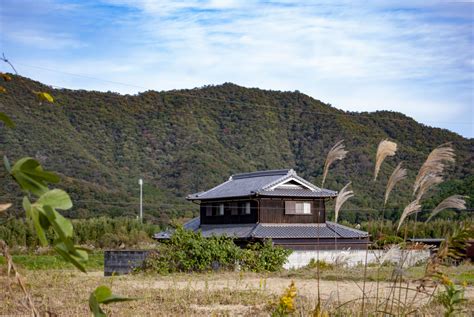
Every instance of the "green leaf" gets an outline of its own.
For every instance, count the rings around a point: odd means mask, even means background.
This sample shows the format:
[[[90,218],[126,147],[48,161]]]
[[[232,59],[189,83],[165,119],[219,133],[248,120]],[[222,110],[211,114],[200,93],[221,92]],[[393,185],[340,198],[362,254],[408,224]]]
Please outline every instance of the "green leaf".
[[[95,298],[96,298],[98,303],[104,303],[102,302],[111,296],[112,296],[112,291],[106,286],[102,285],[102,286],[97,287],[93,293],[94,293]]]
[[[127,301],[136,300],[136,298],[130,298],[114,295],[109,287],[103,285],[96,288],[94,292],[92,292],[89,298],[89,306],[91,311],[96,317],[101,316],[106,316],[104,312],[100,308],[99,304],[110,304],[108,303]]]
[[[115,302],[120,302],[127,301],[136,300],[136,298],[130,298],[112,294],[112,291],[106,286],[102,285],[102,286],[97,287],[94,293],[98,303],[107,304]]]
[[[29,175],[34,176],[38,178],[42,178],[45,181],[52,183],[58,183],[60,180],[59,176],[51,172],[45,172],[39,162],[31,158],[27,157],[19,160],[20,163],[20,161],[25,160],[22,166],[24,170],[24,172],[28,174]]]
[[[54,250],[64,258],[64,259],[72,264],[81,271],[85,273],[86,273],[85,267],[84,266],[82,262],[86,262],[88,259],[88,255],[86,251],[79,249],[75,246],[75,252],[73,253],[72,254],[64,242],[60,241],[56,241],[55,245],[54,246]]]
[[[16,162],[12,168],[10,173],[21,187],[23,190],[31,192],[35,195],[40,196],[48,191],[47,183],[55,183],[59,182],[60,178],[55,174],[51,172],[44,171],[40,164],[35,160],[29,157],[25,157]]]
[[[45,193],[38,199],[37,203],[43,205],[47,205],[55,209],[59,209],[64,210],[70,209],[73,205],[71,200],[68,194],[64,191],[60,189],[52,189],[54,190],[50,190]]]
[[[6,113],[0,112],[0,121],[2,121],[7,127],[11,128],[15,127],[15,126],[14,122],[5,114]]]
[[[112,295],[106,299],[101,303],[106,304],[117,302],[120,302],[136,300],[138,298],[129,298],[116,295]]]
[[[7,157],[7,156],[4,155],[3,158],[3,160],[5,168],[8,172],[9,173],[11,173],[11,166],[9,161]]]
[[[31,218],[31,214],[30,216],[31,210],[31,204],[28,198],[25,196],[22,201],[22,205],[26,213],[27,217]]]
[[[93,313],[94,317],[105,317],[106,315],[102,310],[100,307],[98,302],[95,296],[94,292],[92,292],[89,297],[89,307],[91,312]]]
[[[50,223],[53,227],[54,230],[58,235],[61,241],[63,241],[67,246],[67,239],[72,238],[73,234],[73,227],[71,221],[65,218],[50,206],[48,205],[44,205],[43,210]],[[74,249],[68,246],[69,251]]]
[[[27,197],[24,197],[23,200],[22,204],[28,218],[32,220],[36,232],[42,246],[47,246],[48,242],[44,231],[44,227],[46,227],[47,223],[46,223],[44,218],[46,218],[46,222],[47,221],[46,217],[42,216],[40,220],[40,214],[37,208],[34,208],[31,204]]]

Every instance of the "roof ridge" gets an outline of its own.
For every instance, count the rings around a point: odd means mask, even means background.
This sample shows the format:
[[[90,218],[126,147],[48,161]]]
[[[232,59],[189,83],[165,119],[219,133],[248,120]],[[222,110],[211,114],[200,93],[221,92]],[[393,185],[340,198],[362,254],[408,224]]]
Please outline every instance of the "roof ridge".
[[[259,225],[264,226],[284,227],[323,227],[327,226],[326,223],[259,223]]]
[[[268,184],[261,188],[261,190],[265,190],[265,191],[269,188],[273,187],[279,183],[285,181],[286,179],[290,179],[293,178],[298,181],[309,187],[311,191],[317,191],[321,192],[324,190],[301,177],[297,175],[297,174],[294,170],[290,170],[286,175],[281,178],[276,180],[273,182]]]
[[[255,172],[241,173],[235,174],[231,176],[231,179],[238,179],[249,178],[258,177],[269,176],[284,175],[288,175],[292,169],[280,169],[276,170],[256,171]]]

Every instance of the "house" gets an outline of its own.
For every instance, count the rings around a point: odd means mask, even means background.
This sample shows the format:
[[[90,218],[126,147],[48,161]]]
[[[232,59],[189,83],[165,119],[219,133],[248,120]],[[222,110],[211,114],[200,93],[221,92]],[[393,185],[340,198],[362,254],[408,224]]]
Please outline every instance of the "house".
[[[233,238],[236,243],[240,245],[267,239],[271,239],[274,245],[301,251],[322,250],[365,250],[369,242],[369,237],[367,232],[354,229],[326,220],[326,202],[336,197],[338,193],[331,190],[320,188],[298,176],[294,170],[285,169],[253,172],[233,175],[225,182],[206,191],[188,195],[187,199],[200,205],[200,217],[194,218],[183,226],[188,229],[196,231],[200,230],[205,237],[216,235],[225,235]],[[169,239],[171,232],[165,231],[154,235],[157,240]]]

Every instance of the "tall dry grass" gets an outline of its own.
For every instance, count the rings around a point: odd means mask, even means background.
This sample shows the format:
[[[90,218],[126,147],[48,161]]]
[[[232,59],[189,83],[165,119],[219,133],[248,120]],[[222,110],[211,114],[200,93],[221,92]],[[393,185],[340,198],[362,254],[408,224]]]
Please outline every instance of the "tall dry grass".
[[[351,184],[351,181],[344,186],[338,194],[335,201],[335,222],[337,223],[339,212],[344,203],[350,198],[354,196],[354,195],[353,191],[348,189]]]
[[[340,140],[331,148],[327,155],[324,165],[323,177],[321,185],[321,187],[323,187],[329,170],[329,168],[335,161],[344,159],[349,151],[345,151],[345,147],[343,143],[344,140]]]
[[[400,217],[398,226],[397,227],[397,231],[398,231],[406,218],[411,215],[421,210],[421,206],[419,200],[415,199],[415,200],[408,204],[404,209]]]
[[[421,200],[426,193],[427,193],[429,189],[443,182],[444,181],[443,177],[438,175],[432,174],[427,174],[421,179],[417,192],[417,197],[416,195],[417,200]]]
[[[380,142],[377,149],[375,164],[374,177],[374,181],[376,180],[382,164],[386,157],[390,156],[394,156],[397,150],[397,145],[395,142],[389,141],[387,139]]]
[[[324,164],[323,173],[323,177],[321,187],[323,187],[330,167],[335,161],[344,159],[349,151],[345,151],[345,146],[343,143],[344,140],[340,140],[330,149],[328,153]],[[337,222],[339,211],[342,206],[349,198],[353,196],[353,192],[348,190],[347,189],[350,184],[350,182],[345,186],[343,187],[339,194],[336,198],[335,207],[335,222]],[[320,275],[319,266],[318,264],[317,273],[317,285],[318,295],[316,308],[321,306],[320,287]],[[319,246],[317,252],[317,260],[319,264]],[[337,239],[335,236],[335,247],[337,250]],[[319,233],[318,235],[318,245],[319,243]]]
[[[427,222],[429,221],[440,212],[443,210],[448,209],[466,210],[466,203],[465,198],[467,198],[467,196],[457,195],[453,195],[445,199],[435,207],[426,221]]]
[[[445,169],[446,163],[455,163],[455,154],[453,149],[450,143],[446,143],[439,146],[433,150],[428,156],[426,160],[420,168],[416,177],[413,188],[413,194],[415,195],[427,178],[441,176]]]
[[[400,162],[396,167],[392,173],[390,177],[386,186],[386,189],[384,199],[384,206],[385,206],[389,198],[391,192],[397,183],[403,180],[407,177],[407,170],[404,168],[402,168],[402,162]]]
[[[24,296],[24,302],[20,300],[19,301],[28,311],[31,316],[40,316],[35,304],[34,300],[28,287],[26,282],[13,261],[12,257],[9,251],[8,245],[2,240],[0,240],[0,253],[6,258],[7,272],[6,276],[7,278],[7,288],[10,292],[12,291],[11,287],[10,274],[14,273],[14,278],[19,286]]]
[[[406,242],[406,232],[404,243],[392,247],[387,253],[387,257],[381,257],[377,269],[377,281],[381,269],[389,255],[391,256],[395,251],[400,252],[400,256],[394,265],[388,295],[385,293],[382,298],[378,282],[376,288],[375,303],[366,288],[368,263],[367,259],[368,249],[366,253],[366,259],[364,265],[362,295],[360,299],[362,306],[360,312],[364,317],[367,313],[375,316],[380,315],[402,315],[421,311],[416,307],[421,295],[425,296],[430,303],[433,299],[436,286],[432,293],[410,286],[410,281],[405,280],[404,276],[409,252],[402,247]],[[413,194],[416,198],[406,205],[398,221],[397,232],[409,216],[420,212],[423,198],[430,189],[443,182],[443,174],[448,163],[454,163],[455,154],[451,144],[447,143],[439,146],[430,153],[418,172],[413,187]],[[375,159],[374,181],[376,181],[384,160],[389,156],[395,156],[398,147],[396,143],[386,140],[379,142]],[[387,183],[382,207],[383,211],[392,192],[398,183],[406,179],[408,174],[407,169],[402,167],[401,161],[393,171]],[[465,209],[465,202],[461,195],[454,195],[442,201],[433,211],[429,219],[435,216],[441,211],[447,209]],[[335,222],[337,222],[341,206],[354,194],[349,188],[351,181],[341,189],[335,203]],[[330,151],[324,167],[323,184],[327,176],[330,166],[337,158],[337,151],[344,150],[341,140]],[[317,274],[319,295],[319,274]],[[335,239],[335,249],[337,249],[337,239]],[[321,300],[318,295],[318,306]],[[345,153],[338,157],[344,157]],[[429,277],[432,281],[434,276]],[[436,285],[436,281],[432,282]]]

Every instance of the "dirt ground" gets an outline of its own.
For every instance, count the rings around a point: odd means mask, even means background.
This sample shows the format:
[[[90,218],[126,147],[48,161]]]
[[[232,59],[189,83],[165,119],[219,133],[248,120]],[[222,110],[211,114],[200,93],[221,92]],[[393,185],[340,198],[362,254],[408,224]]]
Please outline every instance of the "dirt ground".
[[[60,316],[88,315],[87,300],[90,292],[100,285],[106,285],[112,288],[114,293],[139,299],[135,301],[108,305],[105,310],[114,316],[169,316],[173,315],[190,316],[226,315],[237,316],[268,316],[272,305],[277,302],[279,297],[293,280],[297,288],[297,305],[302,316],[308,315],[315,305],[318,292],[317,280],[313,278],[290,278],[244,273],[178,274],[169,276],[149,275],[144,274],[112,277],[103,277],[101,272],[93,272],[86,274],[70,271],[60,271],[51,270],[25,272],[27,282],[37,306],[41,311]],[[354,309],[359,309],[364,286],[362,282],[321,280],[320,285],[320,293],[324,308],[335,307],[347,302],[347,314],[352,315]],[[5,276],[1,276],[0,315],[13,315],[25,313],[23,295],[14,283],[9,283]],[[426,288],[427,294],[417,293],[414,284],[408,284],[409,290],[407,294],[404,289],[397,288],[401,299],[407,304],[414,307],[424,304],[434,289]],[[377,286],[377,282],[366,282],[365,289],[369,304],[375,302]],[[391,288],[391,283],[379,282],[379,298],[384,298]],[[466,297],[472,304],[474,301],[474,287],[469,286],[466,291]],[[427,315],[437,315],[431,306],[426,308],[432,311]],[[8,283],[12,288],[9,292]]]
[[[196,291],[201,291],[205,290],[214,291],[218,291],[224,289],[231,289],[243,291],[254,290],[259,290],[278,295],[282,294],[291,282],[294,281],[298,290],[298,294],[307,297],[316,297],[318,289],[316,279],[302,279],[278,278],[274,277],[266,278],[259,278],[247,276],[241,279],[208,279],[203,280],[199,279],[176,279],[170,280],[166,279],[154,278],[143,280],[139,280],[124,278],[116,281],[114,285],[119,288],[131,288],[145,290],[162,289],[164,290],[172,288],[181,289],[190,289]],[[362,297],[364,284],[362,282],[344,281],[326,281],[322,280],[320,283],[320,295],[323,300],[336,299],[338,295],[341,302],[353,300]],[[375,295],[377,287],[377,282],[367,282],[365,286],[365,291],[368,296]],[[379,282],[380,295],[382,295],[390,289],[391,284],[386,282]],[[474,287],[469,287],[466,294],[474,298]],[[427,288],[428,291],[433,289]]]

